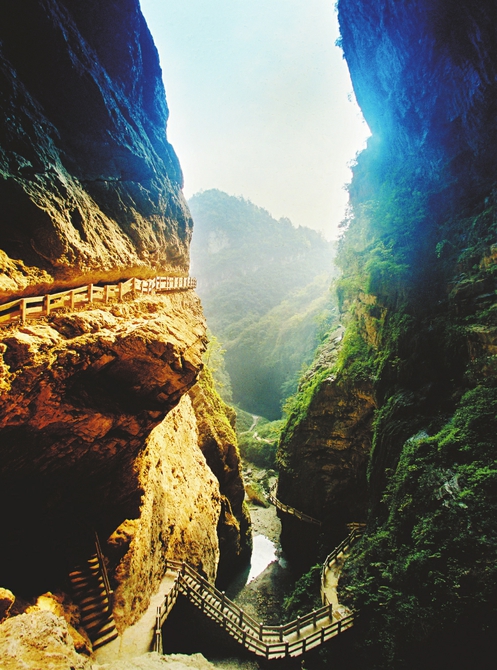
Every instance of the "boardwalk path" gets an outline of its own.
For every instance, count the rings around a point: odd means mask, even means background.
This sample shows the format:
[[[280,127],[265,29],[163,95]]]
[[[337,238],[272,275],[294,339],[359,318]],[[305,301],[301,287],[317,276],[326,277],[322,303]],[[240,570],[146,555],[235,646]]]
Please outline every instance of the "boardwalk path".
[[[222,592],[217,589],[185,562],[167,561],[167,570],[176,573],[173,586],[157,610],[154,647],[155,651],[162,652],[162,627],[174,605],[179,594],[183,595],[205,615],[225,630],[230,636],[247,650],[266,659],[277,659],[300,656],[352,627],[354,616],[351,612],[340,607],[334,608],[331,602],[312,612],[289,623],[277,626],[267,626],[256,622]],[[333,557],[337,550],[328,557],[323,570],[324,579],[335,570],[335,562],[340,559],[355,540],[360,536],[361,532],[355,529],[339,547],[339,553]],[[329,601],[333,578],[325,585],[325,596]],[[333,598],[336,602],[336,592]]]
[[[54,310],[65,308],[73,309],[91,306],[95,303],[108,303],[114,300],[122,301],[126,295],[149,294],[191,289],[196,288],[196,279],[189,277],[156,277],[152,279],[142,280],[135,278],[114,284],[96,285],[92,284],[57,293],[40,296],[22,298],[0,305],[0,326],[18,322],[24,323],[29,319],[37,319],[49,316]]]
[[[272,504],[278,509],[290,515],[294,516],[298,519],[305,522],[320,526],[323,525],[321,521],[294,508],[281,502],[276,496],[277,483],[271,489],[270,493],[267,497],[268,501]]]

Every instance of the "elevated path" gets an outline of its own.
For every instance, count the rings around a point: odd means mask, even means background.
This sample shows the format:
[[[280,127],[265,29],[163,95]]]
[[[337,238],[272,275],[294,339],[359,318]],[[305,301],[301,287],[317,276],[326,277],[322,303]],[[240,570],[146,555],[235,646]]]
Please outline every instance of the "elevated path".
[[[283,512],[293,516],[298,519],[304,522],[319,526],[323,525],[321,521],[294,508],[281,502],[276,496],[277,483],[271,489],[266,499],[277,508]]]
[[[191,277],[156,277],[152,279],[143,280],[132,278],[123,282],[99,285],[91,284],[61,292],[39,296],[22,298],[0,305],[0,327],[19,321],[24,324],[28,319],[38,319],[49,316],[54,310],[63,308],[72,309],[91,306],[96,303],[108,303],[114,300],[122,301],[125,296],[129,294],[133,296],[192,289],[196,288],[196,279]]]
[[[355,528],[351,533],[328,558],[323,568],[322,587],[324,578],[326,585],[326,597],[329,601],[322,607],[292,621],[278,626],[268,626],[257,622],[185,562],[167,561],[167,569],[176,573],[173,585],[161,605],[157,610],[155,630],[154,650],[162,654],[162,628],[177,599],[179,593],[183,595],[206,616],[213,621],[248,651],[268,660],[300,656],[324,643],[352,627],[354,619],[354,614],[342,607],[334,607],[332,601],[339,602],[336,598],[336,583],[334,596],[330,595],[333,579],[326,581],[329,573],[335,573],[335,564],[356,539],[362,534]]]

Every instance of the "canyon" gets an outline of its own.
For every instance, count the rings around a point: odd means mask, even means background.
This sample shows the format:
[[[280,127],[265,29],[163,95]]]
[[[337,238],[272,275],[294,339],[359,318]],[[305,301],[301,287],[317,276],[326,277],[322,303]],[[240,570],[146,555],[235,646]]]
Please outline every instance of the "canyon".
[[[496,151],[497,13],[493,0],[337,1],[342,44],[357,99],[373,134],[352,168],[349,212],[336,256],[342,272],[335,285],[340,316],[333,312],[314,358],[288,402],[277,454],[279,477],[276,499],[320,522],[306,525],[280,509],[283,547],[302,573],[311,571],[347,533],[350,523],[365,525],[362,537],[351,549],[340,575],[339,598],[360,616],[341,642],[305,656],[306,667],[318,669],[340,662],[351,668],[410,670],[421,667],[486,668],[495,655],[497,535],[496,388]],[[190,288],[128,296],[21,320],[0,329],[0,485],[3,496],[0,565],[0,666],[7,668],[91,668],[92,644],[72,596],[70,579],[93,554],[98,536],[112,592],[112,624],[120,638],[147,610],[165,578],[167,561],[185,561],[211,584],[236,573],[251,553],[251,536],[233,409],[222,401],[202,360],[207,347],[206,324],[199,297]],[[89,285],[117,284],[130,278],[187,277],[193,221],[182,191],[182,169],[167,136],[168,111],[158,56],[137,0],[29,0],[4,7],[0,27],[0,266],[1,302]],[[142,663],[210,667],[202,658],[161,659],[152,656]],[[213,238],[218,252],[224,240]]]

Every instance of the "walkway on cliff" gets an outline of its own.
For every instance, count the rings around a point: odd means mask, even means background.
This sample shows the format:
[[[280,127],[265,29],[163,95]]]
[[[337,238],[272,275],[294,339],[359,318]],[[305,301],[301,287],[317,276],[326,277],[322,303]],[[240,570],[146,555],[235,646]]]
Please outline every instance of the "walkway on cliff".
[[[22,298],[0,305],[0,326],[18,322],[24,323],[29,319],[37,319],[49,316],[55,310],[65,308],[72,309],[91,306],[95,303],[108,303],[114,300],[122,301],[125,296],[129,294],[133,295],[150,294],[192,289],[196,288],[197,283],[195,278],[189,277],[159,277],[143,280],[132,278],[123,282],[98,285],[92,284],[56,293],[33,297]]]
[[[289,514],[302,521],[316,525],[321,526],[322,524],[321,520],[316,519],[309,515],[281,502],[281,501],[277,499],[276,495],[277,483],[271,489],[266,499],[277,508],[285,513]]]
[[[321,589],[324,606],[288,623],[277,626],[267,626],[257,622],[185,562],[167,561],[167,571],[176,573],[172,587],[157,610],[154,647],[154,651],[162,652],[162,627],[180,594],[184,596],[206,616],[216,623],[233,639],[249,651],[268,660],[300,656],[333,638],[352,627],[354,619],[353,613],[339,604],[336,594],[337,574],[337,566],[351,545],[362,533],[362,529],[354,527],[351,533],[328,557],[323,567]]]

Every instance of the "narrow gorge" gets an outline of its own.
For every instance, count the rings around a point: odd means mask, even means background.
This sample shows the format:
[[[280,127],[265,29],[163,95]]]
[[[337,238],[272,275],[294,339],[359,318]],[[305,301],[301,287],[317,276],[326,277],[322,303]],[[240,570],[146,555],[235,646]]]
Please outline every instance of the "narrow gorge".
[[[156,47],[137,0],[7,0],[0,10],[0,488],[2,495],[2,538],[0,556],[0,667],[4,670],[121,670],[136,654],[138,667],[215,668],[201,656],[164,657],[161,627],[178,597],[210,618],[243,649],[228,667],[327,668],[339,664],[355,670],[494,667],[497,581],[496,339],[497,197],[497,9],[494,0],[337,1],[340,41],[357,99],[372,134],[352,168],[350,204],[332,269],[332,247],[317,234],[213,188],[190,200],[199,233],[193,246],[208,317],[226,341],[236,408],[221,399],[215,371],[206,364],[207,326],[200,299],[188,281],[194,222],[185,198],[180,163],[167,137],[169,111]],[[219,589],[247,567],[253,547],[247,497],[266,505],[264,490],[277,479],[269,498],[279,510],[282,547],[298,580],[286,601],[290,620],[275,626],[252,620]],[[259,456],[262,475],[245,487],[240,452]],[[89,600],[101,598],[106,615],[85,612]],[[333,603],[322,590],[332,580]],[[89,596],[92,579],[102,593]],[[267,231],[268,244],[253,240]]]

